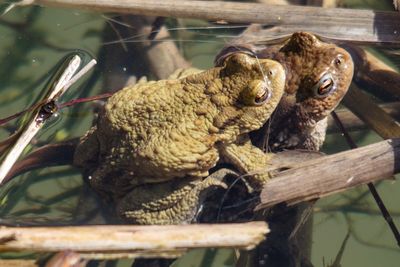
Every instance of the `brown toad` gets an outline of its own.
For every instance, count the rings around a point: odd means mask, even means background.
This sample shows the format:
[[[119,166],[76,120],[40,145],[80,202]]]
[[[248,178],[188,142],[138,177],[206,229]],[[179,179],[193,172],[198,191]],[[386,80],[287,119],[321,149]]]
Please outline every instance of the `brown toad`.
[[[270,157],[250,143],[246,133],[260,128],[266,122],[281,98],[285,82],[285,71],[280,63],[267,59],[260,60],[243,53],[236,53],[225,59],[221,67],[216,67],[206,71],[179,79],[144,83],[122,89],[110,98],[101,114],[97,123],[81,140],[75,151],[74,164],[84,168],[92,187],[106,196],[111,195],[121,215],[133,222],[144,224],[164,224],[190,221],[196,211],[200,193],[209,186],[224,186],[223,183],[208,176],[208,171],[221,160],[234,165],[239,171],[250,174],[249,183],[256,187],[263,183],[270,177],[265,170]]]
[[[298,149],[319,150],[325,138],[327,123],[327,117],[339,103],[349,88],[353,75],[353,62],[349,53],[343,49],[333,44],[320,41],[315,35],[305,32],[296,32],[283,44],[269,46],[265,45],[261,46],[242,44],[228,46],[223,49],[216,58],[216,65],[223,61],[225,57],[239,51],[255,55],[260,58],[269,58],[279,61],[284,67],[286,71],[286,79],[285,92],[276,110],[267,124],[261,130],[262,138],[258,138],[258,145],[265,140],[260,140],[266,137],[269,150],[278,151],[285,149]],[[254,28],[248,31],[252,34],[258,34]]]
[[[268,46],[243,45],[247,38],[260,33],[260,29],[252,28],[238,41],[238,45],[233,45],[224,49],[217,58],[217,62],[226,56],[241,50],[245,50],[261,58],[270,58],[279,61],[285,68],[287,77],[284,96],[268,123],[260,130],[252,134],[252,141],[259,147],[266,147],[270,151],[278,151],[286,149],[297,149],[318,150],[324,141],[327,124],[327,117],[338,104],[347,91],[353,77],[353,62],[349,54],[343,49],[333,44],[326,43],[316,38],[313,34],[302,32],[294,33],[284,44]],[[312,207],[306,202],[296,206],[288,207],[280,206],[274,207],[271,211],[256,215],[257,219],[262,219],[268,221],[271,229],[279,229],[279,231],[273,231],[251,257],[253,264],[258,265],[263,261],[263,266],[277,265],[282,266],[293,265],[293,261],[300,262],[303,258],[308,259],[301,249],[304,245],[305,232],[297,232],[309,227],[301,227],[311,213]],[[274,157],[269,163],[279,168],[292,166],[303,160],[290,151],[286,151]],[[237,214],[242,214],[240,219],[252,217],[254,213],[245,213],[240,211],[253,210],[251,204],[243,206],[240,210],[227,209],[221,217],[230,219],[237,218]],[[231,197],[224,200],[227,206],[240,202],[248,203],[248,197],[235,190]],[[212,209],[212,199],[202,208],[209,213],[204,216],[209,223],[217,212]],[[287,159],[288,154],[292,156],[293,161]],[[284,259],[278,263],[275,259]]]

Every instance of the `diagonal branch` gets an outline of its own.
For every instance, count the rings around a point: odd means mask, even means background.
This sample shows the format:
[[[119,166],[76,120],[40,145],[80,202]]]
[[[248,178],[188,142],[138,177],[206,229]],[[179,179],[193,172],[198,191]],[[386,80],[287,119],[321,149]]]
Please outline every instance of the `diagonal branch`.
[[[301,163],[296,167],[291,169],[279,172],[276,177],[267,183],[264,187],[260,195],[261,201],[257,209],[266,208],[281,202],[286,202],[290,205],[304,201],[318,198],[346,190],[356,186],[389,177],[400,171],[400,139],[390,139],[363,147],[328,156],[323,157]]]

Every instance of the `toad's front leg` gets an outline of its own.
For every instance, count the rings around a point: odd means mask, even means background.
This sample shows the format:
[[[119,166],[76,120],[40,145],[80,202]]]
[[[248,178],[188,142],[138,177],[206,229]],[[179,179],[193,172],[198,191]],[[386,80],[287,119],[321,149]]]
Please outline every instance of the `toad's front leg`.
[[[118,202],[117,209],[120,216],[127,221],[139,224],[171,224],[190,223],[196,215],[201,201],[202,193],[207,189],[218,186],[226,188],[224,183],[210,176],[204,179],[196,178],[190,178],[186,177],[181,180],[176,180],[160,183],[147,184],[136,187]]]
[[[247,135],[240,140],[236,143],[231,144],[222,148],[221,153],[225,162],[232,164],[236,167],[238,171],[245,175],[244,178],[249,184],[252,189],[256,191],[261,191],[262,187],[271,177],[271,175],[268,170],[269,170],[270,163],[269,163],[273,156],[273,154],[267,154],[257,147],[252,144]]]

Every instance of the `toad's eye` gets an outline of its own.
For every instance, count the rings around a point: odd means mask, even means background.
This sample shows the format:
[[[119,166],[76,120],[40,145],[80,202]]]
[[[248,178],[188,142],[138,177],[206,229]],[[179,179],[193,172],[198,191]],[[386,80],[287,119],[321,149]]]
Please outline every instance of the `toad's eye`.
[[[271,98],[272,94],[272,92],[269,86],[268,82],[267,82],[263,80],[252,80],[248,85],[241,93],[240,98],[242,102],[246,105],[251,106],[260,106],[264,104]]]
[[[337,66],[341,66],[344,60],[342,55],[338,55],[334,60],[335,65]]]
[[[254,100],[254,104],[257,105],[263,105],[269,98],[270,100],[271,95],[271,91],[269,89],[266,85],[263,85],[260,89],[255,96]]]
[[[336,83],[330,73],[327,73],[323,75],[318,82],[314,85],[313,90],[315,96],[320,98],[325,97],[329,95],[335,91],[337,86],[336,87]]]

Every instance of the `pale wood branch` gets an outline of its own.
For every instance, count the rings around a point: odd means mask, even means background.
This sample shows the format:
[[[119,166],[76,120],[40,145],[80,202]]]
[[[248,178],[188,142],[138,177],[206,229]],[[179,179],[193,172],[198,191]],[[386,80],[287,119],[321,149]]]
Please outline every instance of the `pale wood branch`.
[[[38,252],[49,251],[59,251],[70,250],[82,253],[89,253],[93,257],[109,253],[127,256],[154,257],[175,257],[188,249],[210,247],[231,247],[247,249],[251,249],[264,239],[269,230],[265,222],[251,222],[240,224],[212,224],[190,225],[148,226],[87,226],[53,227],[0,227],[0,251],[22,251],[26,250]]]
[[[307,161],[291,169],[279,172],[276,177],[267,183],[260,194],[261,202],[257,208],[258,209],[269,207],[282,202],[293,204],[308,200],[317,199],[323,196],[329,195],[352,188],[359,185],[368,183],[388,177],[400,171],[400,139],[390,139],[360,148],[351,150],[344,152]]]
[[[214,21],[226,21],[236,23],[257,23],[264,24],[270,27],[263,36],[254,36],[254,41],[265,41],[266,36],[273,38],[289,35],[296,31],[310,31],[328,38],[358,42],[400,43],[400,17],[397,12],[390,11],[357,10],[351,9],[329,8],[302,6],[269,5],[257,3],[239,3],[215,1],[190,1],[156,0],[120,0],[116,1],[102,0],[30,0],[27,4],[36,4],[46,6],[88,9],[95,11],[126,13],[142,15],[202,19]]]

